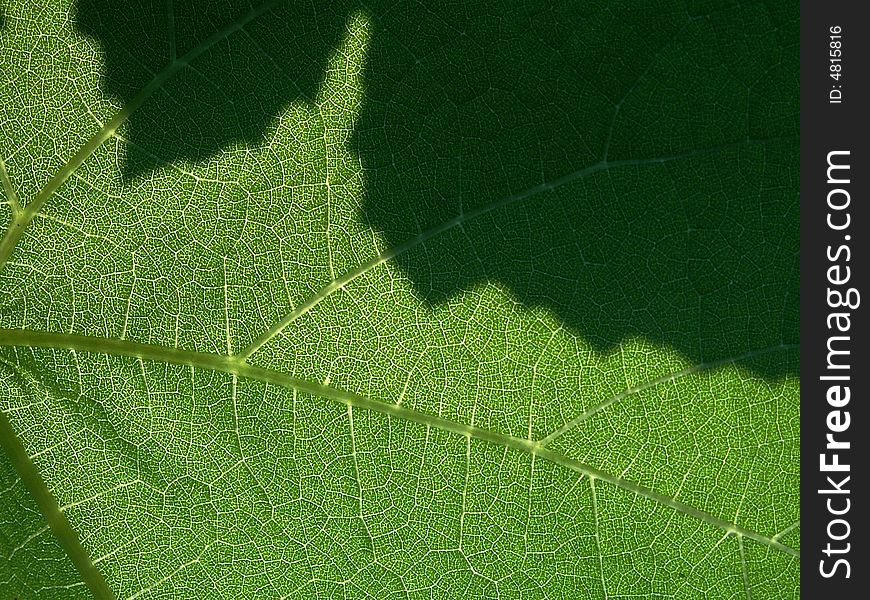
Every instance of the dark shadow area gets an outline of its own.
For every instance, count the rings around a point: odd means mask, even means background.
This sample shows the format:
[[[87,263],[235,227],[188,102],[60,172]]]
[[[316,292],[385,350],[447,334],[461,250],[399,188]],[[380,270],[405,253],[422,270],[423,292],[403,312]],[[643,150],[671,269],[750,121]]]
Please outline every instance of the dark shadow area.
[[[368,170],[362,219],[394,246],[464,213],[465,221],[394,259],[426,300],[433,304],[485,281],[496,282],[525,305],[544,307],[603,352],[632,336],[675,349],[696,364],[798,343],[798,23],[796,7],[777,4],[589,2],[425,3],[377,0],[365,3],[283,2],[198,58],[132,117],[130,138],[136,147],[125,173],[130,177],[158,166],[154,158],[199,160],[236,141],[258,142],[281,107],[296,99],[313,97],[329,54],[340,41],[348,15],[360,9],[373,21],[365,78],[365,102],[351,146]],[[101,42],[108,58],[106,92],[127,100],[169,60],[170,25],[165,2],[80,0],[80,29]],[[174,1],[175,44],[179,55],[252,10],[247,1]],[[776,352],[748,366],[768,378],[797,373],[796,353]]]
[[[135,112],[126,135],[129,143],[123,174],[130,179],[177,159],[204,160],[232,143],[259,143],[276,114],[290,102],[314,98],[330,54],[344,35],[347,10],[337,1],[327,11],[318,0],[265,2],[253,0],[79,0],[76,9],[76,25],[82,33],[99,41],[106,58],[104,92],[127,103],[175,58],[183,60],[197,54],[188,67],[180,70]],[[264,12],[264,5],[274,5]]]

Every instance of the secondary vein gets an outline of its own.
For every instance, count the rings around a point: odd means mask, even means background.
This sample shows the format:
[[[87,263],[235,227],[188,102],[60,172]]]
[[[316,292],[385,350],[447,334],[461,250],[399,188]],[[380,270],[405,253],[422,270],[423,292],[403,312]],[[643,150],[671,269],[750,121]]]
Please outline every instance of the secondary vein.
[[[147,84],[71,157],[49,181],[36,197],[21,210],[12,221],[0,243],[0,270],[1,272],[24,232],[45,203],[75,171],[107,141],[152,94],[158,90],[179,71],[186,67],[195,59],[217,43],[234,33],[275,6],[280,0],[270,0],[254,8],[239,20],[218,31],[181,57],[173,60]]]
[[[307,313],[332,294],[342,289],[354,280],[382,264],[416,247],[430,239],[470,220],[523,200],[557,189],[596,173],[614,168],[633,166],[656,165],[716,152],[749,144],[763,144],[783,140],[788,138],[770,138],[768,139],[749,139],[734,143],[668,156],[620,160],[604,160],[550,181],[541,183],[515,194],[501,198],[460,214],[445,222],[432,227],[335,278],[310,296],[239,352],[238,356],[243,359],[248,358],[300,317]]]
[[[628,397],[654,387],[694,373],[744,361],[773,352],[800,348],[798,344],[780,344],[759,350],[751,351],[739,356],[694,365],[629,388],[591,407],[567,422],[562,426],[542,439],[540,443],[545,446],[574,428],[581,423],[607,407]]]

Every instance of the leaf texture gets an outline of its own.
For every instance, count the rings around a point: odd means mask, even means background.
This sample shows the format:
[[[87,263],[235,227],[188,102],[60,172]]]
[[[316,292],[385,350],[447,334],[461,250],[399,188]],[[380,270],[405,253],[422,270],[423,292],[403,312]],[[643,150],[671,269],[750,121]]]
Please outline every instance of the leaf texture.
[[[426,6],[408,2],[337,3],[59,0],[40,7],[6,4],[0,33],[0,163],[8,228],[0,247],[0,406],[12,430],[0,471],[0,592],[6,597],[267,598],[791,598],[799,596],[799,435],[797,297],[797,13],[789,3],[534,3]],[[51,521],[53,514],[77,533],[76,545]]]

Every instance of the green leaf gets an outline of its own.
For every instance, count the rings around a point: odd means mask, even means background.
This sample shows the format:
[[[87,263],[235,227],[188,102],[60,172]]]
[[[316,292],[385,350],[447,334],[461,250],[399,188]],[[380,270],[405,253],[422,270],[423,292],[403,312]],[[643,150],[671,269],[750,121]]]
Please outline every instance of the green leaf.
[[[0,165],[8,226],[0,244],[0,431],[6,456],[0,464],[0,591],[2,597],[231,598],[261,597],[791,598],[799,595],[798,209],[797,196],[797,8],[790,3],[536,3],[424,5],[402,2],[337,3],[60,0],[41,7],[6,3],[0,34]]]

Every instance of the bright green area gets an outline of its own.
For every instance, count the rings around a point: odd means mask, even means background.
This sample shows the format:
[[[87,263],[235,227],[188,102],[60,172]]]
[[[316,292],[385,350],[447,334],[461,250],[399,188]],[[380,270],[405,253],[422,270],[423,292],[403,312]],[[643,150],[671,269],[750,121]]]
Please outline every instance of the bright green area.
[[[116,598],[463,598],[795,598],[799,596],[799,435],[797,301],[797,12],[786,4],[512,2],[506,4],[312,3],[183,0],[150,2],[79,1],[4,8],[0,41],[0,150],[4,217],[10,221],[0,251],[0,403],[17,436],[4,435],[9,457],[0,462],[0,597],[83,597],[104,579]],[[45,498],[55,501],[79,539],[47,526]]]

